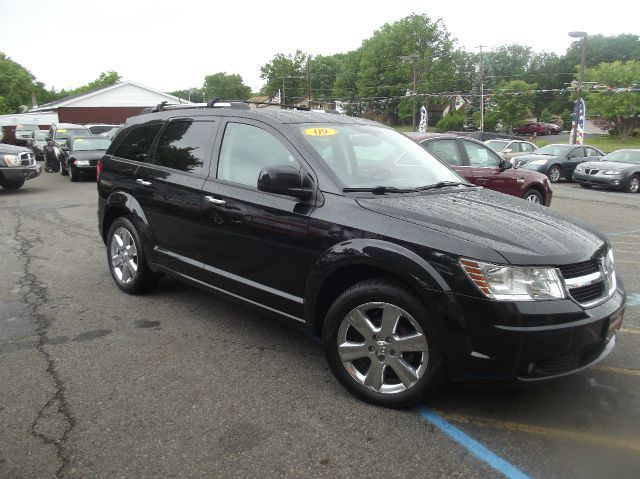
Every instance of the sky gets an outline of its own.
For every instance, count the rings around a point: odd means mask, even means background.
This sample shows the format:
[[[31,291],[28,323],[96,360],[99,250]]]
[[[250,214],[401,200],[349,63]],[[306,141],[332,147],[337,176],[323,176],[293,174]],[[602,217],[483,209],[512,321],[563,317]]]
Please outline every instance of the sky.
[[[96,79],[103,71],[116,70],[123,78],[166,92],[202,86],[205,76],[219,72],[240,75],[255,93],[264,85],[259,69],[279,53],[287,55],[299,49],[311,55],[328,55],[355,50],[380,27],[414,13],[428,15],[432,20],[441,19],[459,47],[472,51],[481,44],[486,46],[485,50],[512,43],[529,46],[536,52],[545,51],[563,54],[573,40],[567,33],[578,30],[592,34],[615,35],[622,33],[640,34],[640,0],[621,0],[610,4],[602,0],[532,2],[491,0],[473,1],[393,0],[389,2],[342,0],[256,2],[252,0],[236,1],[215,1],[183,0],[176,2],[137,0],[78,1],[74,0],[0,0],[0,51],[26,68],[48,88],[63,89],[76,88]]]

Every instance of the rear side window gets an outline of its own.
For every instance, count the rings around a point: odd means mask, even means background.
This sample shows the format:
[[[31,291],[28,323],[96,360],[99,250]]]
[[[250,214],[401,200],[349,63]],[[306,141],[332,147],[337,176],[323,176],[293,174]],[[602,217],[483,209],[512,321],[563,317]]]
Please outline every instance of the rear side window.
[[[148,151],[161,127],[163,123],[156,123],[152,124],[148,124],[135,127],[130,131],[113,153],[114,156],[140,162],[146,162],[148,158]]]
[[[159,138],[154,164],[186,172],[201,172],[206,163],[209,153],[209,141],[215,123],[208,121],[179,120],[170,122]]]
[[[462,165],[462,159],[455,139],[442,139],[428,142],[422,145],[426,148],[425,149],[441,160],[452,166],[457,166]]]

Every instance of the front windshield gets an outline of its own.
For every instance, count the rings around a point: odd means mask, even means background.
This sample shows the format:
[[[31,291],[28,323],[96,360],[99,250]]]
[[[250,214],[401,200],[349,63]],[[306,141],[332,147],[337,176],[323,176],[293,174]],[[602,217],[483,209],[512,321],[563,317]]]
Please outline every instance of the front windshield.
[[[498,140],[490,140],[484,143],[495,151],[499,152],[503,150],[509,143],[508,141]]]
[[[640,164],[640,150],[626,150],[618,150],[607,155],[602,158],[601,161]]]
[[[105,137],[89,138],[78,138],[73,140],[73,144],[72,149],[75,151],[103,150],[105,150],[110,146],[111,140]]]
[[[390,129],[373,125],[319,124],[300,125],[299,130],[302,136],[315,150],[346,188],[371,188],[382,187],[402,189],[412,189],[444,182],[454,182],[467,183],[463,178],[432,156],[416,143],[405,136]]]
[[[572,149],[576,146],[572,145],[564,145],[553,144],[547,145],[542,147],[534,152],[532,154],[540,155],[563,156],[567,155],[571,149]]]
[[[89,134],[88,130],[84,129],[60,129],[56,131],[55,140],[65,140],[72,136],[76,136]]]

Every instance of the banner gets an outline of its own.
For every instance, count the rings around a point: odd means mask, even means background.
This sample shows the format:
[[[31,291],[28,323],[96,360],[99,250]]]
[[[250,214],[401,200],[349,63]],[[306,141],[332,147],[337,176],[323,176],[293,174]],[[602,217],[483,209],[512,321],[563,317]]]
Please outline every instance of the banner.
[[[420,109],[420,120],[419,127],[418,131],[423,133],[426,132],[428,126],[427,111],[426,107],[422,106]]]
[[[570,142],[573,135],[575,131],[576,144],[582,145],[584,141],[584,135],[586,112],[586,106],[585,102],[582,97],[579,105],[577,101],[574,104],[574,108],[572,120],[572,129],[570,138]]]
[[[273,97],[271,102],[273,103],[280,104],[281,102],[281,92],[279,88],[277,95]]]

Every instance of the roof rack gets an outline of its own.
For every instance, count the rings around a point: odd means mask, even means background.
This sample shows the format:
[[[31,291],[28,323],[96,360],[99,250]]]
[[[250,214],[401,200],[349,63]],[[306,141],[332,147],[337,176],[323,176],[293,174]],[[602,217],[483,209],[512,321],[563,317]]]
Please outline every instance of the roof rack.
[[[284,109],[293,109],[303,111],[310,111],[310,108],[301,106],[287,105],[271,102],[261,102],[242,100],[223,100],[219,98],[215,98],[204,103],[182,104],[170,104],[166,101],[161,102],[154,107],[146,108],[139,114],[154,113],[164,111],[188,109],[219,108],[228,108],[246,110],[251,109],[251,105],[278,106]]]

